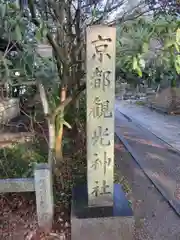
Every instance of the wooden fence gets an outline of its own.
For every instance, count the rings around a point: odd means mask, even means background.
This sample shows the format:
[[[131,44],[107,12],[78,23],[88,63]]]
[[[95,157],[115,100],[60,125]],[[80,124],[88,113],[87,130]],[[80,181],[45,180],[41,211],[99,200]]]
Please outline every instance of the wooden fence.
[[[29,178],[7,179],[0,179],[0,193],[21,192],[34,192],[35,190],[36,200],[36,204],[38,223],[39,227],[45,229],[46,231],[50,231],[52,227],[53,217],[54,213],[53,202],[52,179],[51,171],[48,164],[37,164],[34,170],[34,178]]]

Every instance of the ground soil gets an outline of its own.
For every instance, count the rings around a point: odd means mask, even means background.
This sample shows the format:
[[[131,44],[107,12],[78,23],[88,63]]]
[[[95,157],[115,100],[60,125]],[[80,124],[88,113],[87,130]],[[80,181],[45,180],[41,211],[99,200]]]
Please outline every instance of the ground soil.
[[[116,175],[116,179],[122,183],[124,189],[127,193],[128,199],[132,202],[135,218],[135,231],[134,240],[179,240],[180,226],[180,222],[179,218],[170,207],[165,200],[148,179],[121,143],[117,137],[115,140],[115,158],[116,166],[115,171]],[[5,240],[34,240],[53,239],[70,240],[70,208],[63,208],[61,204],[57,201],[57,205],[55,207],[55,219],[51,235],[45,237],[44,233],[37,227],[37,219],[35,205],[35,198],[34,194],[28,194],[8,194],[0,196],[0,239]]]
[[[54,209],[55,214],[54,217],[54,221],[51,233],[49,234],[45,234],[44,231],[38,228],[37,219],[35,193],[13,193],[11,194],[0,194],[0,239],[3,240],[57,240],[55,239],[64,240],[70,240],[70,207],[68,209],[67,198],[63,198],[65,202],[61,201],[58,201],[58,198],[53,201],[55,202]],[[33,133],[29,133],[29,127],[30,125],[27,118],[21,116],[16,119],[8,126],[0,126],[0,148],[9,147],[13,144],[18,142],[19,143],[27,142],[25,138]],[[46,127],[35,124],[34,130],[36,133],[36,137],[38,136],[42,143],[40,148],[47,150],[47,144],[44,140],[44,134],[47,138],[47,134]],[[66,183],[71,181],[70,166],[64,165],[61,171],[65,174],[62,176]],[[55,187],[57,194],[62,194],[66,195],[66,190],[61,189],[60,185]],[[19,123],[24,126],[20,129],[18,129]],[[24,133],[22,135],[21,129]],[[67,189],[69,186],[66,186]]]
[[[156,189],[149,179],[147,178],[131,156],[124,147],[117,137],[115,140],[115,162],[116,164],[115,169],[116,181],[121,182],[129,200],[131,201],[135,217],[135,231],[134,240],[180,240],[180,220],[162,196]],[[0,196],[0,239],[5,240],[34,240],[53,239],[70,240],[70,207],[63,208],[64,203],[60,201],[56,201],[55,208],[55,215],[53,227],[51,234],[51,236],[45,236],[43,232],[37,227],[37,219],[35,205],[35,198],[34,194],[7,194]],[[68,182],[72,176],[70,171],[66,169],[64,178]],[[82,163],[82,159],[78,157],[79,161],[78,168],[81,172],[85,169]],[[80,151],[84,155],[85,151],[76,145],[77,155]],[[62,192],[57,186],[57,192]],[[84,146],[84,142],[80,144]],[[82,169],[79,168],[82,164]]]
[[[0,239],[5,240],[30,240],[61,239],[65,239],[70,240],[70,226],[69,210],[58,205],[55,206],[55,214],[52,232],[46,236],[42,230],[38,229],[37,218],[35,206],[35,198],[34,194],[24,194],[6,194],[0,196]]]

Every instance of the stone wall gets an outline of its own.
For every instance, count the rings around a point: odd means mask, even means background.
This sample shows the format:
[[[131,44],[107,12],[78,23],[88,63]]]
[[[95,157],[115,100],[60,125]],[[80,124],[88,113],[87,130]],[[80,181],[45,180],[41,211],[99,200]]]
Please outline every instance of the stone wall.
[[[123,97],[126,93],[128,88],[129,88],[129,84],[125,83],[122,83],[118,81],[116,81],[115,84],[115,90],[116,96],[117,96],[121,99],[123,99]]]
[[[163,90],[155,96],[152,96],[148,97],[148,104],[152,107],[153,107],[164,110],[165,112],[169,112],[180,113],[180,88],[174,88],[173,91],[173,96],[172,94],[172,90],[169,86],[169,88]],[[174,97],[174,103],[172,106],[172,101]]]
[[[13,118],[19,115],[20,113],[19,103],[19,99],[15,98],[11,98],[9,99],[0,99],[0,123],[6,123],[12,119]]]

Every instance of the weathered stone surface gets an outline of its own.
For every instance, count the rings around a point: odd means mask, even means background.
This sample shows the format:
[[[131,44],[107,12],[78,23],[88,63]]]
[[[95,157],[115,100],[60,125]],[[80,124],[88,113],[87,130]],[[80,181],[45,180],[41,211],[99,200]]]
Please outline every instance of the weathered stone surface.
[[[32,178],[21,178],[17,179],[0,179],[0,193],[4,193],[17,192],[33,192],[35,190],[34,185],[34,179]]]
[[[87,64],[87,108],[87,166],[88,194],[89,206],[105,206],[113,204],[114,164],[114,107],[115,85],[115,60],[116,28],[103,25],[95,25],[87,28],[87,42],[86,46],[87,50],[86,60]]]
[[[78,219],[74,217],[72,217],[72,219],[71,240],[124,240],[132,240],[133,238],[134,226],[134,218],[132,217],[116,217],[104,218],[82,219]]]
[[[52,184],[52,180],[51,171],[48,165],[49,164],[37,164],[34,175],[35,186],[36,196],[36,203],[37,209],[38,223],[39,227],[43,228],[44,230],[48,232],[51,230],[53,218],[53,201]]]
[[[38,46],[38,50],[37,48],[39,54],[44,57],[52,57],[52,47],[50,45],[46,44],[39,44]]]
[[[163,90],[159,93],[153,96],[153,95],[148,97],[147,102],[149,105],[149,106],[158,110],[160,110],[163,112],[173,112],[179,114],[180,112],[180,88],[170,88],[170,87]]]
[[[83,185],[78,186],[73,189],[72,199],[71,220],[71,226],[72,240],[81,239],[93,239],[104,240],[108,239],[128,240],[132,240],[134,222],[132,209],[120,184],[114,184],[113,208],[109,206],[103,207],[88,207],[87,194],[87,186]]]
[[[6,99],[0,100],[0,123],[5,123],[12,119],[13,118],[14,118],[20,114],[19,101],[19,99],[15,98],[9,98],[11,99]]]

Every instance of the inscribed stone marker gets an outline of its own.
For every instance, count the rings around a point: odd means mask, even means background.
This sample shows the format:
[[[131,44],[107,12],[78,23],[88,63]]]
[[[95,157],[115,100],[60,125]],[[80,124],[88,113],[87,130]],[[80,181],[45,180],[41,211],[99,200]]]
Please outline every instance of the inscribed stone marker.
[[[48,164],[37,164],[34,174],[35,185],[36,197],[37,214],[39,227],[43,228],[44,230],[48,232],[51,230],[53,218],[53,200],[52,183],[51,172],[49,167]]]
[[[92,207],[103,206],[112,206],[113,204],[114,169],[114,106],[115,84],[115,52],[116,28],[102,25],[96,25],[88,28],[86,33],[87,41],[86,48],[87,57],[86,55],[87,81],[87,161],[88,169],[87,167],[88,190],[88,205]]]

